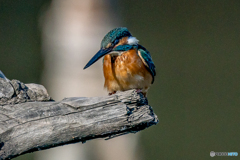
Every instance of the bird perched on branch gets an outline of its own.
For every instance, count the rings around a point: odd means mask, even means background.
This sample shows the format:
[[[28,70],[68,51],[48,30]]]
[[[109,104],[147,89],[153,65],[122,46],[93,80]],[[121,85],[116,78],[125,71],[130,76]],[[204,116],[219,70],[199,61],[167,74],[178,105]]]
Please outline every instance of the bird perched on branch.
[[[156,74],[155,70],[155,66],[153,62],[150,54],[142,45],[138,44],[138,40],[134,37],[133,37],[126,27],[120,27],[112,30],[104,37],[101,43],[101,48],[92,58],[86,65],[84,68],[85,69],[89,67],[99,59],[104,56],[103,61],[103,71],[105,79],[104,87],[106,87],[109,92],[109,95],[116,93],[116,91],[124,91],[132,89],[137,89],[138,92],[142,92],[145,97],[149,88],[154,81],[154,77]]]

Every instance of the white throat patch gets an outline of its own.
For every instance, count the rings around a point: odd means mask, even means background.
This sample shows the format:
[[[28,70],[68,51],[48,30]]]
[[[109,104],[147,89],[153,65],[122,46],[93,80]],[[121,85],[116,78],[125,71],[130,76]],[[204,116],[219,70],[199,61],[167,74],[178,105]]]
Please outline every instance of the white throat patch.
[[[127,40],[129,45],[137,45],[138,43],[140,41],[135,38],[137,37],[129,37],[128,40]]]

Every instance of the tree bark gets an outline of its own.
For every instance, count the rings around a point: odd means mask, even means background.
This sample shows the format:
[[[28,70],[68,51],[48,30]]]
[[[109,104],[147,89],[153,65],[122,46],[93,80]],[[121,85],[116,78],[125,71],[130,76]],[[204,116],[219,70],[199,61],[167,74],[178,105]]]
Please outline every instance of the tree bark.
[[[0,71],[0,160],[13,158],[23,154],[39,150],[46,149],[66,144],[80,142],[84,143],[88,140],[99,138],[110,138],[129,133],[134,133],[144,129],[150,126],[158,123],[157,117],[153,112],[152,108],[148,104],[147,100],[141,93],[137,93],[136,90],[131,90],[117,93],[113,95],[104,97],[76,97],[66,98],[59,102],[55,102],[51,99],[46,90],[43,86],[35,84],[25,84],[17,80],[13,80],[9,81]]]

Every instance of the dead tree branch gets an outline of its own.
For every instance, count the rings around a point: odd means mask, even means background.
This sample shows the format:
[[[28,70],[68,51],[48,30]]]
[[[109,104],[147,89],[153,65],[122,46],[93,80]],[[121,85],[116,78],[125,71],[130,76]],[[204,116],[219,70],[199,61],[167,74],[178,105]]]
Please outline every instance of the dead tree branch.
[[[152,108],[147,103],[147,99],[142,95],[133,90],[118,93],[112,96],[100,97],[78,97],[66,98],[59,102],[54,102],[49,96],[46,90],[43,86],[35,84],[25,84],[17,80],[13,80],[9,81],[0,71],[0,160],[9,159],[27,153],[50,148],[71,143],[82,142],[97,138],[112,138],[124,134],[137,132],[150,126],[158,123],[157,117],[153,112]]]

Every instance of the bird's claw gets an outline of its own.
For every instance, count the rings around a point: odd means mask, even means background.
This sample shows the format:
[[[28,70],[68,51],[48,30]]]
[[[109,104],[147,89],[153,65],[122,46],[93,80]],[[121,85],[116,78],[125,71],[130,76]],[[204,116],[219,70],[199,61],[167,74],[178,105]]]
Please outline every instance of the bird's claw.
[[[142,93],[142,89],[136,89],[137,94],[138,93]]]
[[[115,91],[113,92],[108,94],[109,96],[115,94],[117,92]]]

